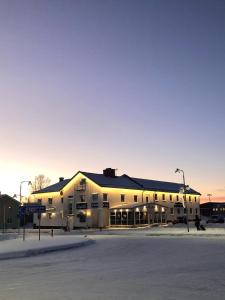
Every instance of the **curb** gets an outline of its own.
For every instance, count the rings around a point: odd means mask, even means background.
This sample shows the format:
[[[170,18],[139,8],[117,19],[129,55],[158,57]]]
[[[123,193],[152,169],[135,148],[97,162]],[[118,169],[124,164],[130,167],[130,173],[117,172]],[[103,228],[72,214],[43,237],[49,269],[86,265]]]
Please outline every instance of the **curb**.
[[[76,243],[72,243],[67,245],[49,246],[45,248],[39,248],[27,250],[23,250],[16,252],[11,252],[3,254],[0,254],[0,261],[5,260],[20,258],[35,256],[48,253],[54,252],[67,250],[77,248],[90,245],[96,242],[93,240],[87,240],[85,241],[84,241]]]
[[[197,235],[199,234],[187,233],[182,233],[178,234],[180,233],[175,234],[169,233],[162,233],[156,234],[158,233],[153,233],[151,234],[147,234],[144,236],[151,237],[187,237],[206,238],[213,237],[211,238],[217,237],[221,237],[225,238],[225,233],[223,234],[201,234]]]

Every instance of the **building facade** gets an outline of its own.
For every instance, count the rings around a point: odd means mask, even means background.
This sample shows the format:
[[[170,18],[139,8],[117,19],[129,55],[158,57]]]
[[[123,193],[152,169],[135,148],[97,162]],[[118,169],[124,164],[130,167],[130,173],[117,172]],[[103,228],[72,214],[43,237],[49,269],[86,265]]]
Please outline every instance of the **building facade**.
[[[60,178],[58,183],[36,192],[32,194],[30,201],[34,203],[38,203],[46,206],[46,213],[42,214],[41,221],[41,227],[48,228],[63,228],[96,227],[101,228],[111,226],[137,226],[155,223],[163,223],[173,221],[180,217],[184,216],[188,211],[188,220],[194,220],[196,215],[200,215],[199,202],[200,204],[200,194],[191,188],[184,196],[181,192],[183,185],[178,183],[164,182],[130,177],[126,174],[119,176],[115,176],[115,169],[107,168],[100,174],[79,171],[70,179]],[[34,215],[34,228],[39,223],[36,215]]]
[[[218,216],[225,217],[225,203],[223,202],[207,202],[200,205],[200,210],[201,216],[210,217],[214,216]]]
[[[18,214],[19,212],[19,207],[20,203],[18,201],[11,197],[5,194],[1,194],[3,195],[0,195],[0,228],[2,231],[6,231],[8,229],[13,229],[18,228],[19,224]]]

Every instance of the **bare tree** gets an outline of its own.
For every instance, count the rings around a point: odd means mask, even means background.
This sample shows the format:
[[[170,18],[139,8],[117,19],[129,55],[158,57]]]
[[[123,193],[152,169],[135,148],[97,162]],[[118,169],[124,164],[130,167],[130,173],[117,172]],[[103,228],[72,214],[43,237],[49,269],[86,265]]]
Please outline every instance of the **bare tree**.
[[[32,192],[37,191],[46,187],[49,186],[50,182],[51,182],[50,178],[47,177],[43,174],[39,174],[38,176],[35,176],[35,178],[33,182],[32,183]]]

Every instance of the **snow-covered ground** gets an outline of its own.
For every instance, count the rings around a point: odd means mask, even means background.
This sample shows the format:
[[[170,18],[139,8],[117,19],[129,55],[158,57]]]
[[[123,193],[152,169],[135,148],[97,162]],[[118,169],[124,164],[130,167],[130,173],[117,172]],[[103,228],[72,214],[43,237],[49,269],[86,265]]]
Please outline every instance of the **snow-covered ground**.
[[[56,252],[38,256],[4,261],[0,261],[0,300],[8,299],[13,300],[21,299],[26,300],[52,300],[65,299],[86,300],[117,299],[184,300],[188,299],[221,300],[225,299],[225,239],[222,232],[225,236],[224,226],[220,226],[208,228],[208,232],[214,230],[221,233],[216,236],[212,234],[207,236],[199,235],[167,235],[149,236],[153,229],[110,231],[89,231],[90,235],[96,242],[90,246],[61,252]],[[185,227],[178,226],[171,228],[157,228],[153,230],[158,232],[166,230],[175,231],[184,231]],[[67,238],[74,238],[72,234]]]

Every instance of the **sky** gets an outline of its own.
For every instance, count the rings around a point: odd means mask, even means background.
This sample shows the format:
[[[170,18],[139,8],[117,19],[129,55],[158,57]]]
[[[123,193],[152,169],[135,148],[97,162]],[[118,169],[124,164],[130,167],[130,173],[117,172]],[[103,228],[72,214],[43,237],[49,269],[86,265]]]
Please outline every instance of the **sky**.
[[[0,135],[1,139],[0,154],[0,192],[12,195],[18,192],[21,180],[33,180],[36,175],[43,174],[51,178],[53,184],[61,175],[69,179],[79,170],[101,173],[105,167],[117,168],[117,175],[128,174],[132,176],[167,181],[182,182],[182,176],[173,172],[177,168],[184,170],[187,183],[202,194],[203,202],[209,192],[213,201],[225,199],[225,35],[225,2],[220,0],[48,0],[0,0]]]

